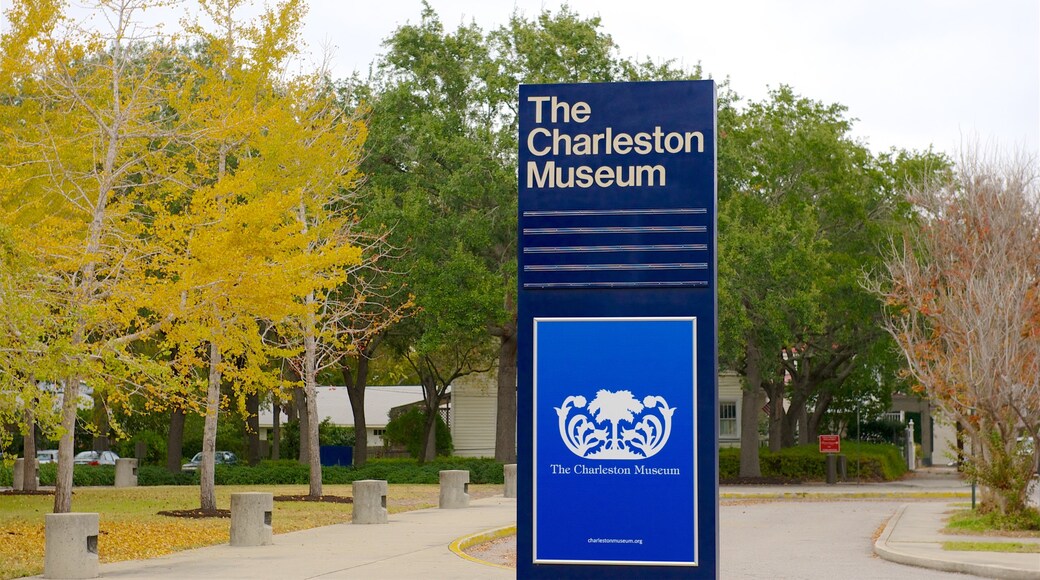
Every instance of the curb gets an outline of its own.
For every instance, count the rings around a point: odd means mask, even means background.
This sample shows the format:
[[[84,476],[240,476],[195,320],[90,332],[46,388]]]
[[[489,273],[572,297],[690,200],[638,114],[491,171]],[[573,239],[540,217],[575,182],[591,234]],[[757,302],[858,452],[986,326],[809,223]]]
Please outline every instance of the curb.
[[[912,491],[900,492],[846,492],[842,491],[826,492],[810,491],[812,492],[720,492],[720,499],[725,500],[754,499],[778,499],[782,500],[793,499],[908,499],[935,500],[953,500],[970,498],[970,492],[953,491],[937,492],[916,492]]]
[[[515,570],[515,568],[486,561],[466,554],[464,550],[475,545],[516,534],[517,528],[516,524],[504,527],[477,533],[462,537],[455,540],[449,545],[449,549],[458,556],[466,560],[493,567],[511,570]]]
[[[942,560],[913,554],[895,549],[888,545],[889,538],[910,504],[903,504],[889,521],[874,545],[874,553],[883,559],[900,564],[949,572],[970,574],[983,577],[1016,580],[1037,580],[1037,573],[1031,571],[986,564],[980,564],[947,560]]]

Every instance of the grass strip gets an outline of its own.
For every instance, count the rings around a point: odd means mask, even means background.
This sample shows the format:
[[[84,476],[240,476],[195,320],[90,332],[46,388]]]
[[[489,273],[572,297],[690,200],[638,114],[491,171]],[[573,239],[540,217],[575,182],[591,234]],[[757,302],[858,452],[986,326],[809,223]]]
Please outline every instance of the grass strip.
[[[1017,553],[1040,553],[1040,544],[1033,543],[1011,542],[969,542],[949,541],[942,544],[943,549],[949,551],[971,551],[994,552]]]
[[[983,513],[969,509],[955,512],[949,518],[946,529],[946,533],[963,534],[972,534],[1017,535],[1035,537],[1040,537],[1040,511],[1033,509],[1028,509],[1024,512],[1013,516],[1006,516],[995,512]]]

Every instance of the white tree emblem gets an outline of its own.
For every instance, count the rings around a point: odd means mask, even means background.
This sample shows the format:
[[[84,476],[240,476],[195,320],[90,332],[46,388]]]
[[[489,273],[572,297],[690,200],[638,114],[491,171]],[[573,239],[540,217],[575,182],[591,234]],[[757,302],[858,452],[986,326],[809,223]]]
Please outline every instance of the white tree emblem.
[[[628,390],[610,391],[602,389],[597,392],[594,400],[586,407],[587,401],[583,395],[567,396],[562,405],[556,408],[561,437],[568,448],[577,456],[592,459],[638,460],[651,457],[662,449],[670,436],[672,415],[676,409],[669,407],[663,396],[647,395],[641,402]],[[623,428],[626,423],[632,428]]]

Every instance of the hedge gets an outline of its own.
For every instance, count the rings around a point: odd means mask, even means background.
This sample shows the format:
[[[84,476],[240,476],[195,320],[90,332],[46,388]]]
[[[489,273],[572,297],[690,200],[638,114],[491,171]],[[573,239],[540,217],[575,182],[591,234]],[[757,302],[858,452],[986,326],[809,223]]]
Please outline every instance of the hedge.
[[[361,468],[347,467],[322,467],[324,484],[348,484],[360,479],[379,479],[398,484],[437,484],[440,470],[457,469],[470,471],[470,482],[476,484],[503,484],[503,466],[492,459],[474,458],[442,457],[424,465],[411,458],[373,459]],[[847,458],[848,478],[872,481],[887,481],[899,479],[907,470],[898,448],[892,445],[849,442],[842,442],[843,453]],[[778,454],[761,447],[759,453],[763,477],[805,481],[823,481],[826,477],[826,460],[814,444],[783,449]],[[263,461],[256,467],[216,465],[214,478],[217,485],[265,485],[308,484],[310,468],[293,460]],[[163,467],[145,465],[138,468],[138,484],[142,486],[165,485],[198,485],[198,472],[170,473]],[[114,466],[74,466],[74,486],[114,486]],[[719,450],[720,479],[733,479],[739,476],[739,449],[727,448]],[[40,485],[55,485],[56,464],[42,464],[40,470]],[[0,465],[0,486],[11,486],[12,468]]]
[[[470,482],[476,484],[503,484],[503,465],[491,459],[445,457],[429,463],[419,464],[415,459],[373,459],[361,468],[335,466],[322,468],[322,479],[324,484],[347,484],[364,479],[382,479],[392,483],[437,484],[440,470],[457,469],[470,471]],[[216,465],[214,477],[215,485],[266,485],[307,484],[309,480],[309,467],[293,460],[265,461],[254,467],[243,465],[230,466]],[[198,472],[169,473],[165,468],[156,466],[140,466],[138,470],[138,485],[143,486],[176,485],[199,485]],[[114,466],[74,466],[73,486],[114,486]],[[55,485],[56,464],[43,464],[40,468],[40,484],[47,486]],[[12,467],[5,467],[0,463],[0,486],[12,486]]]
[[[73,473],[73,486],[113,486],[115,481],[115,466],[99,466],[75,465]],[[56,479],[57,465],[53,463],[40,464],[39,475],[40,486],[54,486]],[[0,486],[12,486],[13,474],[13,466],[8,467],[0,464]]]
[[[899,478],[908,470],[898,447],[886,444],[842,442],[842,453],[847,459],[847,478],[871,481],[891,481]],[[762,477],[806,481],[822,481],[826,479],[826,455],[819,453],[817,445],[804,445],[784,449],[775,453],[766,448],[759,448],[759,454]],[[734,479],[739,477],[740,450],[736,448],[725,448],[720,450],[719,465],[721,479]]]

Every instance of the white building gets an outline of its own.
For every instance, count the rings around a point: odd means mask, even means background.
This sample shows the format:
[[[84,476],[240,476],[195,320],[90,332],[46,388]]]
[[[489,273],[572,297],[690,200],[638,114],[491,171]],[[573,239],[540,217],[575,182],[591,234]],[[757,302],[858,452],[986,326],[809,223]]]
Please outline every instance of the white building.
[[[497,372],[493,372],[471,374],[458,379],[452,384],[451,399],[451,416],[450,427],[454,449],[454,455],[465,457],[494,457],[495,451],[497,412]]]
[[[719,447],[740,447],[741,407],[743,392],[740,375],[731,371],[722,371],[718,377],[719,399]]]
[[[389,411],[393,408],[418,402],[423,400],[423,390],[421,386],[369,386],[365,392],[365,415],[369,447],[378,447],[383,445],[382,436],[389,421]],[[354,427],[354,416],[347,389],[341,386],[317,386],[317,406],[319,421],[329,418],[331,423],[338,426]],[[259,412],[260,440],[267,440],[269,431],[273,428],[273,414],[271,409]],[[283,426],[288,419],[283,409],[280,421]]]

